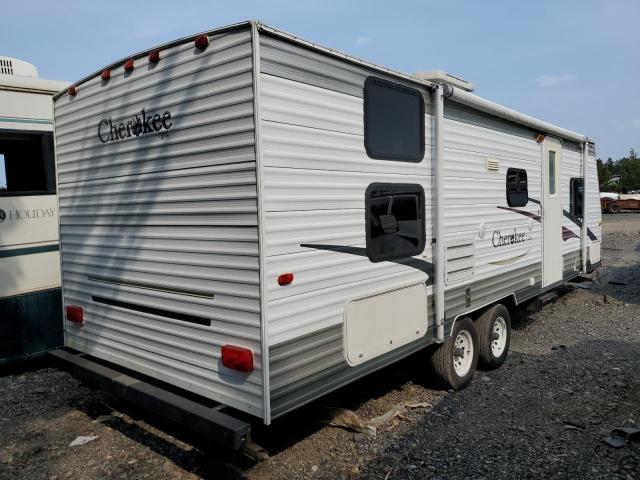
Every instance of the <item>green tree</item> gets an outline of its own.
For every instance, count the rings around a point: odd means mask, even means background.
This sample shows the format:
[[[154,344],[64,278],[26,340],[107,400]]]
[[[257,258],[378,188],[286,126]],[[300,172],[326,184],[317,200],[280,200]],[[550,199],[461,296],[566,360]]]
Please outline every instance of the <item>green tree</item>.
[[[597,160],[597,170],[599,181],[600,188],[603,189],[610,178],[609,170],[604,162],[599,158]]]
[[[616,164],[618,173],[621,177],[619,188],[621,192],[625,193],[632,190],[640,190],[640,159],[635,156],[635,152],[631,151],[629,157],[621,158]]]

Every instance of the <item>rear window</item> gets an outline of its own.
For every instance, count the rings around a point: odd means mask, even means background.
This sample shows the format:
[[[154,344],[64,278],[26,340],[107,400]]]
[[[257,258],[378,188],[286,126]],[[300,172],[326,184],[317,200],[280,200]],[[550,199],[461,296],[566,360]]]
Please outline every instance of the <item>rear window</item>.
[[[414,89],[373,77],[369,77],[365,82],[364,93],[364,128],[365,148],[370,158],[401,161],[420,162],[424,155],[424,101],[421,93]]]
[[[10,196],[55,194],[55,173],[53,149],[53,138],[50,132],[36,134],[28,133],[0,133],[0,196]]]

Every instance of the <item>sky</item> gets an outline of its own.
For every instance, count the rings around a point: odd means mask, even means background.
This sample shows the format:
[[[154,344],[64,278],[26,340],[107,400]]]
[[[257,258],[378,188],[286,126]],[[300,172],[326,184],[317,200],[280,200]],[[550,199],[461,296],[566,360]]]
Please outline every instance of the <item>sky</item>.
[[[470,0],[444,1],[256,0],[128,1],[29,0],[9,3],[3,9],[0,33],[0,54],[19,58],[35,64],[43,78],[76,81],[112,62],[139,51],[177,38],[248,19],[255,19],[303,38],[406,73],[439,69],[471,81],[475,84],[476,94],[525,113],[587,135],[596,140],[598,157],[616,159],[627,155],[630,149],[640,150],[640,38],[637,31],[640,18],[640,0],[546,0],[528,1]]]

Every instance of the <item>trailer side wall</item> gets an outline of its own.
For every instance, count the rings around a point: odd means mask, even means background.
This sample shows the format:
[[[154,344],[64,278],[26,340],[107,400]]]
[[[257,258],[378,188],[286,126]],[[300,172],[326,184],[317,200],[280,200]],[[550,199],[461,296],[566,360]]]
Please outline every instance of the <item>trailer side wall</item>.
[[[430,276],[423,270],[395,262],[372,263],[365,254],[365,194],[368,186],[376,182],[421,184],[425,191],[426,247],[418,262],[431,263],[432,113],[429,94],[424,86],[408,85],[421,91],[425,104],[425,154],[422,161],[413,163],[369,158],[364,148],[363,91],[366,78],[373,76],[404,84],[408,82],[301,47],[264,33],[260,37],[261,146],[261,168],[265,225],[264,247],[272,416],[278,416],[423,347],[433,339],[433,321],[429,320],[429,332],[422,338],[354,367],[346,364],[343,329],[346,305],[353,299],[427,282]],[[293,272],[296,278],[290,286],[278,286],[277,276],[284,272]],[[402,318],[388,320],[401,327]],[[427,289],[430,306],[432,288]]]

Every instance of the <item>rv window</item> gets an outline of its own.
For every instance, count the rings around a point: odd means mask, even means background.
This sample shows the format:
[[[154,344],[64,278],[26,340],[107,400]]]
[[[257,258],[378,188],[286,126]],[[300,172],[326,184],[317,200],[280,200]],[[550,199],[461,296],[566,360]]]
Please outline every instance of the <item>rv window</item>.
[[[549,160],[548,169],[549,167],[548,179],[549,183],[548,188],[548,195],[555,195],[557,190],[556,185],[556,152],[549,150]]]
[[[583,217],[583,178],[571,178],[570,181],[570,212],[571,216],[581,218]]]
[[[53,150],[53,141],[51,132],[37,133],[0,133],[0,195],[5,196],[40,195],[55,194],[55,172]]]
[[[0,153],[0,191],[6,191],[7,187],[6,174],[6,167],[4,155]]]
[[[420,91],[370,76],[365,82],[364,91],[364,138],[366,151],[370,158],[401,161],[420,162],[424,155],[424,101]]]
[[[510,207],[522,207],[527,205],[528,201],[528,183],[526,170],[514,168],[509,168],[507,172],[506,187],[507,202]]]
[[[386,184],[374,183],[369,186],[366,193],[366,249],[367,255],[372,262],[409,257],[422,253],[425,243],[425,234],[424,211],[425,197],[423,188],[419,185],[413,184]]]

